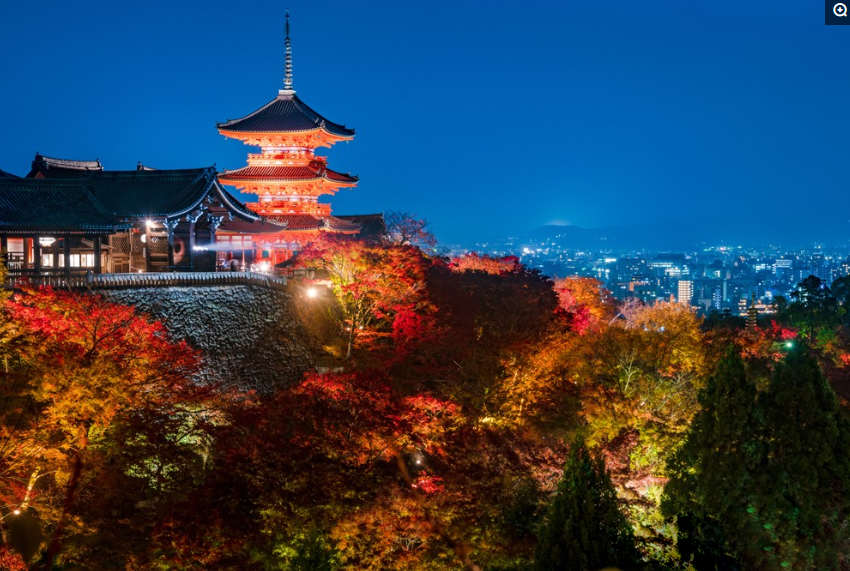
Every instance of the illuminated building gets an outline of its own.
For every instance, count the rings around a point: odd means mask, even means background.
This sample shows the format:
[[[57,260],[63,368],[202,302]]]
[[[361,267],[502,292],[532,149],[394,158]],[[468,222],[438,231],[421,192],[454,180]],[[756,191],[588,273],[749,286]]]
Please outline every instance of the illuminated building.
[[[265,226],[238,224],[224,224],[218,238],[220,245],[231,241],[232,251],[254,249],[254,261],[276,264],[289,259],[298,247],[323,232],[357,234],[362,227],[355,216],[348,219],[332,216],[330,204],[318,202],[321,195],[334,195],[340,188],[355,187],[359,178],[328,169],[326,157],[315,155],[315,149],[354,139],[355,131],[326,119],[303,102],[293,88],[292,59],[288,12],[286,18],[285,62],[283,87],[275,99],[247,116],[218,124],[218,131],[226,137],[239,140],[248,145],[261,147],[260,154],[248,154],[248,166],[239,169],[227,171],[218,176],[221,182],[258,197],[257,202],[248,203],[247,207],[264,218]]]
[[[678,282],[678,294],[677,299],[679,303],[690,305],[693,297],[693,281],[688,279],[679,279]]]

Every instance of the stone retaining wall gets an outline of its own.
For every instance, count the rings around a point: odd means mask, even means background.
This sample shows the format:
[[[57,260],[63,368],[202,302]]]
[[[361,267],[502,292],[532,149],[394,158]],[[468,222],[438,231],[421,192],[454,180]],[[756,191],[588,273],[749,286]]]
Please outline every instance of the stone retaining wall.
[[[292,297],[289,292],[257,285],[222,285],[201,287],[183,286],[95,290],[116,302],[133,306],[163,323],[175,338],[183,339],[202,352],[203,365],[199,381],[204,382],[221,382],[225,385],[268,392],[279,386],[296,381],[312,366],[312,360],[303,329],[295,314]]]

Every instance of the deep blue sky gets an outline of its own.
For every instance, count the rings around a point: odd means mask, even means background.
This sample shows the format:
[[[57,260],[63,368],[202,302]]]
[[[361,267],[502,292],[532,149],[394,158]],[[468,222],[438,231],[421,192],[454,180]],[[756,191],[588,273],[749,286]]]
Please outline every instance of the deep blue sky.
[[[427,217],[442,241],[521,233],[550,222],[602,227],[641,224],[671,225],[671,234],[713,228],[728,238],[771,239],[781,237],[802,243],[850,236],[850,72],[850,26],[825,27],[821,5],[813,1],[558,1],[310,2],[291,1],[295,88],[302,99],[330,119],[357,128],[355,141],[328,150],[330,167],[362,176],[359,188],[341,191],[332,201],[335,213],[368,213],[400,208]],[[220,169],[244,166],[248,147],[217,135],[214,122],[243,116],[271,100],[281,86],[284,3],[225,0],[118,2],[6,2],[0,10],[0,168],[24,175],[36,151],[49,156],[101,160],[108,169],[134,168],[138,160],[161,169],[216,164]]]

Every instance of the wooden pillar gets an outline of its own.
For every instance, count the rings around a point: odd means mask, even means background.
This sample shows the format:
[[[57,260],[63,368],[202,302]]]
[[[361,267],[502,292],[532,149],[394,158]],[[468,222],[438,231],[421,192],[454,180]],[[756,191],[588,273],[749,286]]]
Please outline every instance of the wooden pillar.
[[[168,242],[167,251],[168,256],[167,263],[171,270],[175,264],[174,257],[174,232],[178,224],[178,220],[165,220],[164,224],[167,230],[167,244]]]
[[[54,241],[51,247],[52,254],[54,275],[59,275],[59,242],[60,238],[56,238],[54,235]]]
[[[64,268],[64,272],[63,272],[66,277],[69,277],[71,273],[70,261],[71,249],[70,238],[70,234],[63,235],[63,248]]]
[[[144,248],[143,248],[145,263],[145,272],[151,272],[150,243],[151,237],[148,231],[148,227],[146,223],[144,225]]]
[[[30,269],[31,265],[31,244],[32,238],[24,236],[23,241],[23,246],[24,244],[23,253],[23,260],[22,269]]]
[[[216,242],[216,232],[223,220],[223,216],[219,216],[208,214],[208,220],[210,225],[209,232],[209,246],[207,259],[211,261],[212,267],[212,271],[216,271],[216,269],[218,258],[217,252],[214,246]]]
[[[196,239],[195,235],[196,229],[195,222],[191,220],[189,230],[189,246],[190,270],[194,272],[194,255]]]
[[[41,251],[41,246],[38,235],[32,238],[33,242],[33,264],[35,275],[40,275],[41,271],[42,262]]]
[[[98,235],[93,236],[94,258],[94,274],[102,274],[101,248],[101,243],[102,237]]]

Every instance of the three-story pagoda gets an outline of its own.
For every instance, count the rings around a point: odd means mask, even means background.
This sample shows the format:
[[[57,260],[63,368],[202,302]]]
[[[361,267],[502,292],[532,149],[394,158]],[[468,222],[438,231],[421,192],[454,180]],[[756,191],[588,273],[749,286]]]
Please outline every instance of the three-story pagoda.
[[[293,88],[291,44],[289,30],[289,16],[287,12],[286,23],[284,86],[275,99],[249,115],[217,125],[219,132],[226,137],[239,140],[248,145],[260,147],[261,153],[248,155],[248,166],[239,169],[226,171],[218,176],[221,183],[234,186],[242,192],[257,195],[258,201],[245,205],[281,230],[265,235],[266,245],[258,252],[259,258],[276,263],[288,258],[297,245],[314,237],[319,230],[355,234],[361,229],[359,224],[331,216],[330,204],[318,202],[321,195],[334,195],[338,189],[357,186],[358,177],[328,169],[326,157],[315,155],[316,149],[331,146],[340,141],[351,141],[355,134],[354,130],[328,120],[312,109],[299,98]]]

